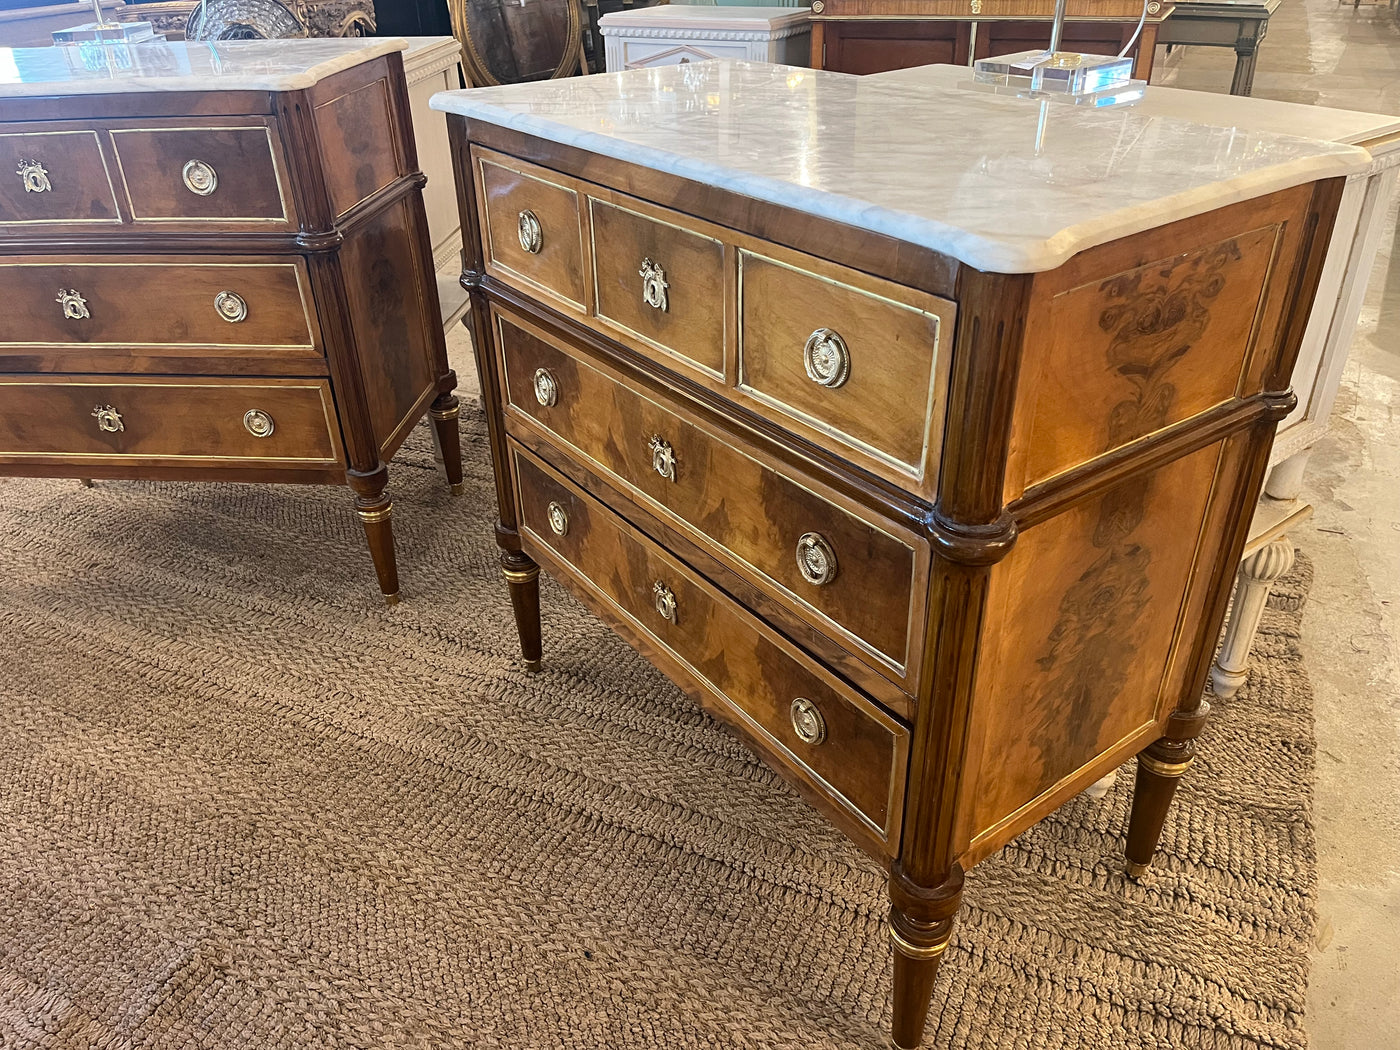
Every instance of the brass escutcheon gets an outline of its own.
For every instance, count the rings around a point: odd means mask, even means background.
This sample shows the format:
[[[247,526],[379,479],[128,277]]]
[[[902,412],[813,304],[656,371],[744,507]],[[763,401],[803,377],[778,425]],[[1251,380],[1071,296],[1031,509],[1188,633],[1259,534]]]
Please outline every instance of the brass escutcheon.
[[[209,196],[216,191],[218,184],[218,177],[214,168],[206,162],[196,159],[191,159],[184,164],[181,175],[183,183],[191,192],[201,196]]]
[[[838,564],[834,550],[825,538],[816,532],[806,532],[799,538],[796,550],[796,558],[800,573],[805,580],[814,585],[824,585],[831,582],[837,576]]]
[[[841,387],[849,378],[851,363],[849,350],[842,337],[834,330],[823,327],[813,331],[804,345],[804,366],[806,373],[814,382],[829,388]]]
[[[85,298],[74,289],[60,289],[56,301],[62,308],[65,319],[87,319],[91,316]]]
[[[109,433],[123,432],[125,428],[123,419],[120,413],[112,405],[97,405],[91,414],[96,419],[99,430]]]
[[[644,259],[639,272],[643,282],[643,298],[647,305],[663,312],[668,312],[668,291],[669,285],[662,267],[650,259]]]
[[[20,160],[17,173],[21,178],[26,193],[39,193],[51,191],[52,187],[47,171],[38,160]]]
[[[553,374],[545,368],[538,368],[533,375],[533,387],[536,400],[543,407],[552,407],[557,403],[558,395],[558,384]]]
[[[521,248],[529,254],[538,254],[542,248],[542,226],[534,212],[528,208],[519,213],[518,220],[518,237]]]
[[[674,593],[667,585],[660,581],[656,581],[653,585],[653,599],[655,608],[659,615],[674,625],[678,622],[678,614],[677,603]]]
[[[232,291],[224,290],[215,295],[214,304],[216,311],[222,319],[230,323],[237,323],[245,320],[248,315],[248,304],[240,295]]]
[[[266,412],[258,409],[252,409],[243,414],[243,424],[249,433],[255,437],[260,438],[270,437],[276,428],[273,418]]]
[[[648,447],[652,455],[652,463],[655,470],[659,475],[673,482],[676,480],[676,467],[677,463],[673,448],[669,443],[658,435],[654,435],[649,440]]]
[[[819,745],[825,741],[827,734],[825,719],[816,705],[809,698],[799,697],[792,701],[790,715],[795,732],[802,741],[810,745]]]
[[[565,508],[557,501],[551,501],[547,508],[547,515],[551,529],[557,535],[562,537],[567,534],[569,526],[568,514]]]

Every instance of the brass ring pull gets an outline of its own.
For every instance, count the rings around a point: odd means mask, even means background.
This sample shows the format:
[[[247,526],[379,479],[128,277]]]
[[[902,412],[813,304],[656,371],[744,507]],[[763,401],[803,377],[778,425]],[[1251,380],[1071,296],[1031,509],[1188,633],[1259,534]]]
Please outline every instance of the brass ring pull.
[[[661,476],[673,482],[676,480],[676,459],[672,445],[658,435],[654,435],[649,440],[648,447],[652,455],[652,464],[655,471]]]
[[[532,382],[535,398],[541,407],[553,407],[558,401],[558,384],[552,372],[544,368],[538,368],[534,373]]]
[[[639,271],[642,281],[642,292],[645,303],[649,306],[662,312],[668,312],[668,292],[669,285],[663,268],[647,257],[643,262]]]
[[[830,583],[837,576],[838,564],[834,550],[825,538],[816,532],[806,532],[799,538],[796,549],[796,559],[800,573],[807,582],[818,586]]]
[[[99,430],[108,433],[115,433],[124,431],[124,421],[117,409],[110,405],[97,405],[91,414],[96,419]]]
[[[841,387],[849,378],[851,363],[849,350],[841,336],[830,328],[817,328],[808,338],[804,347],[804,367],[809,378],[820,385],[831,388]]]
[[[88,319],[91,315],[84,297],[75,289],[60,289],[55,301],[61,306],[65,319],[74,320]]]
[[[677,602],[673,591],[660,580],[653,583],[653,601],[657,613],[670,623],[674,624],[678,622]]]
[[[273,418],[263,410],[253,409],[245,413],[243,417],[243,424],[246,430],[253,436],[257,438],[266,438],[271,436],[276,428]]]
[[[217,173],[213,167],[204,161],[196,159],[191,159],[185,163],[182,169],[182,180],[187,189],[199,196],[210,196],[216,191],[218,184],[218,178]]]
[[[17,169],[17,173],[21,179],[26,193],[39,193],[52,191],[52,187],[47,171],[39,161],[21,159]]]
[[[518,218],[518,237],[521,248],[529,254],[538,254],[542,249],[543,238],[541,224],[534,212],[528,208],[520,212]]]
[[[790,711],[792,723],[796,733],[803,742],[815,746],[824,742],[827,735],[827,727],[824,717],[816,705],[810,700],[804,697],[797,697],[792,703]]]
[[[224,290],[216,294],[214,301],[214,307],[221,318],[230,323],[237,323],[246,319],[248,315],[248,306],[246,300],[233,291]]]
[[[558,536],[564,536],[568,533],[569,523],[567,510],[558,501],[551,501],[547,508],[547,516],[552,531]]]

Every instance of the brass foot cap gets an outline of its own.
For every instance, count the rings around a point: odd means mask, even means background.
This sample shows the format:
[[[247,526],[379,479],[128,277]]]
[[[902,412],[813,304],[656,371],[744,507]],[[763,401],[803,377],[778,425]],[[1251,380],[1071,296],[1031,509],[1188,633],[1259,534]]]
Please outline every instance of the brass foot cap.
[[[533,660],[526,659],[524,662],[524,666],[526,671],[531,673],[538,672],[542,669],[542,661],[537,659]]]
[[[452,495],[457,496],[463,495],[466,491],[464,483],[458,482],[460,483],[450,484],[450,490]]]
[[[398,592],[391,594],[386,594],[383,596],[385,604],[389,606],[400,604],[400,596]]]
[[[1125,864],[1127,874],[1134,879],[1140,878],[1148,873],[1151,867],[1150,862],[1142,863],[1128,860]]]

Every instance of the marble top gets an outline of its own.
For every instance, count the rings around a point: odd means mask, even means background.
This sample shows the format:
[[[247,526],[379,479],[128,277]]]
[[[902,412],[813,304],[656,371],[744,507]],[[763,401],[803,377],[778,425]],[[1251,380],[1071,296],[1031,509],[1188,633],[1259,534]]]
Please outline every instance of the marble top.
[[[1371,158],[1357,147],[1248,129],[1215,127],[1119,105],[1100,109],[1001,96],[971,89],[923,85],[759,63],[716,61],[436,94],[434,107],[930,247],[981,270],[1012,273],[1051,270],[1085,248],[1284,188],[1367,169]]]
[[[1185,119],[1201,124],[1249,129],[1350,144],[1362,144],[1400,133],[1400,116],[1308,105],[1265,99],[1148,85],[1143,100],[1134,107],[1144,114]],[[916,88],[950,89],[971,80],[973,70],[959,65],[929,65],[874,74],[869,78]],[[1400,150],[1400,139],[1375,148],[1375,153],[1388,153]]]
[[[134,93],[158,91],[258,90],[281,91],[304,89],[333,74],[388,53],[406,49],[403,38],[306,39],[199,42],[190,41],[11,49],[0,47],[0,97]]]

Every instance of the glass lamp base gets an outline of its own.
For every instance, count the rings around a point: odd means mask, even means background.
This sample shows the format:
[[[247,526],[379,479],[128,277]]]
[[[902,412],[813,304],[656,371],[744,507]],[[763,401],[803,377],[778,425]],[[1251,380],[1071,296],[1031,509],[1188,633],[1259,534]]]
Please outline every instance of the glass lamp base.
[[[1132,58],[1058,51],[1054,52],[1032,50],[978,60],[974,66],[974,85],[984,90],[1038,99],[1046,98],[1077,104],[1098,106],[1138,101],[1147,82],[1132,79]]]

